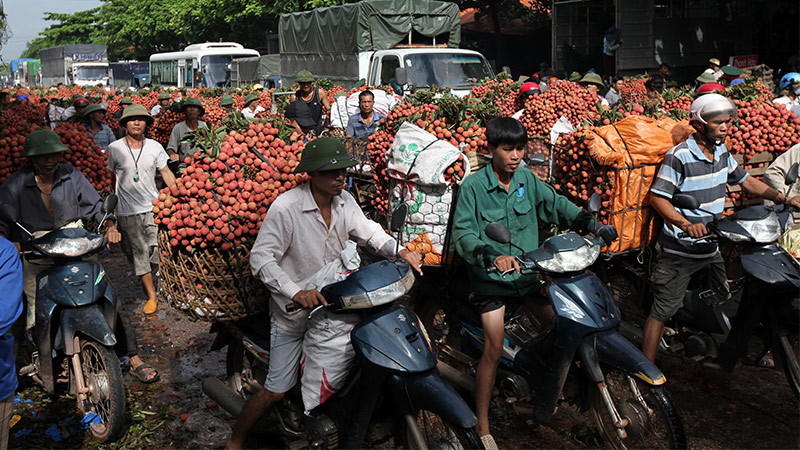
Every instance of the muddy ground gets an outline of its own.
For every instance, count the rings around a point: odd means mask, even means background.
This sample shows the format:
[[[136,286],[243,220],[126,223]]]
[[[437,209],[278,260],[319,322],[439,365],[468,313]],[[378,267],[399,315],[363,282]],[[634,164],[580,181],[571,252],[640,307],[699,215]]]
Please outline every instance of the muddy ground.
[[[119,297],[138,332],[140,355],[161,372],[161,381],[152,385],[144,385],[129,375],[125,376],[128,398],[128,432],[113,445],[100,445],[84,431],[76,430],[75,423],[81,419],[73,399],[66,396],[51,398],[38,387],[23,383],[18,394],[20,402],[15,405],[15,413],[21,417],[11,430],[9,448],[222,448],[229,437],[234,420],[202,394],[200,383],[205,376],[225,377],[224,351],[209,352],[212,340],[207,323],[190,321],[182,314],[162,302],[156,315],[145,317],[141,310],[143,303],[140,285],[117,247],[100,257]],[[705,368],[701,364],[670,360],[658,362],[669,379],[668,388],[682,415],[691,448],[800,448],[800,409],[781,371],[744,366],[730,375]],[[494,434],[501,448],[592,448],[598,445],[597,434],[590,423],[573,408],[566,406],[560,408],[551,425],[534,425],[529,415],[513,413],[509,407],[497,406],[492,409]],[[263,438],[249,442],[254,447],[276,448],[276,443]]]

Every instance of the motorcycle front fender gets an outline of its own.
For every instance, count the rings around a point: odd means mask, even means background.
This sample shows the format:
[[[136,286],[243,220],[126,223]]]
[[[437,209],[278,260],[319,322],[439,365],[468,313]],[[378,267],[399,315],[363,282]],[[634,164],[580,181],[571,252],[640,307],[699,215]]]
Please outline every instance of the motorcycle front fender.
[[[81,350],[75,347],[74,337],[79,333],[104,345],[112,348],[117,342],[114,332],[115,323],[108,323],[99,304],[95,304],[85,307],[63,310],[61,316],[61,327],[56,337],[57,349],[59,343],[63,343],[66,355],[72,355],[77,353]]]
[[[425,372],[413,373],[392,374],[387,377],[386,388],[393,400],[393,404],[404,413],[414,413],[420,410],[425,410],[438,415],[453,425],[465,428],[474,427],[477,423],[477,418],[462,398],[441,376],[438,370],[433,369]]]
[[[595,351],[599,362],[613,366],[629,373],[649,384],[655,386],[666,383],[666,378],[656,365],[652,362],[636,347],[624,337],[614,330],[609,330],[604,332],[596,333],[585,337],[583,343]]]
[[[765,283],[775,286],[795,289],[800,288],[800,270],[798,262],[785,250],[776,244],[770,244],[761,246],[743,246],[740,255],[743,270],[751,276]]]

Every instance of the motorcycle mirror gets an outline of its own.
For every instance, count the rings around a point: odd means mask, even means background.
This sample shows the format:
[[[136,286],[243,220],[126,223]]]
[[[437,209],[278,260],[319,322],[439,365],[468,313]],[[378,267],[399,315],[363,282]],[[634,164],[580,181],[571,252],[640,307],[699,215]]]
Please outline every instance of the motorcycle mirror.
[[[404,202],[396,207],[391,216],[390,221],[390,231],[397,233],[401,231],[405,222],[408,210],[408,207]]]
[[[694,210],[698,209],[700,205],[699,201],[691,195],[685,194],[675,194],[672,198],[671,202],[673,206],[681,209]]]
[[[0,220],[10,224],[17,222],[19,218],[19,214],[15,207],[11,205],[7,204],[0,204]]]
[[[486,226],[485,231],[486,235],[491,239],[497,242],[504,244],[510,243],[511,239],[511,235],[509,229],[503,224],[499,222],[491,222]]]
[[[101,210],[103,213],[108,214],[112,213],[115,209],[117,205],[118,201],[118,197],[114,194],[109,194],[105,199],[102,205]]]
[[[597,214],[600,210],[602,203],[601,197],[597,193],[593,193],[589,200],[588,206],[588,210],[592,215]]]
[[[800,168],[800,163],[795,162],[790,168],[787,172],[785,178],[785,185],[789,186],[794,184],[797,180],[798,176],[798,171]]]
[[[547,156],[543,153],[534,153],[527,157],[526,164],[535,166],[539,165],[543,165],[547,163]]]

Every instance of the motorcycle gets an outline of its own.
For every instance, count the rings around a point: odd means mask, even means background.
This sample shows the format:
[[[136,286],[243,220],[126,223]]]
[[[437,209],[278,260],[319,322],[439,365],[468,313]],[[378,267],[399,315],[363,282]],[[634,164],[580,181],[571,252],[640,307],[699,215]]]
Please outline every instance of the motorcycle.
[[[731,286],[731,299],[721,298],[716,294],[717,287],[708,285],[702,272],[693,277],[685,296],[683,306],[667,324],[660,350],[670,354],[698,361],[718,359],[710,364],[732,371],[741,356],[748,355],[749,359],[758,360],[770,349],[773,353],[776,368],[783,370],[795,395],[800,396],[800,263],[776,243],[783,232],[790,224],[793,208],[787,205],[767,206],[757,205],[740,210],[722,219],[715,220],[707,225],[709,234],[695,242],[718,242],[727,249],[732,262],[727,276],[735,278]],[[637,313],[639,320],[626,327],[624,332],[635,338],[641,338],[641,326],[653,299],[647,292],[629,299],[629,307]],[[671,203],[680,209],[701,210],[698,201],[690,195],[676,194]],[[629,274],[638,268],[628,262],[612,260],[605,272]],[[796,182],[798,167],[796,163],[787,173],[785,184],[791,186]],[[641,291],[650,288],[646,281]],[[639,268],[639,276],[646,272]],[[740,299],[737,309],[736,298]]]
[[[615,301],[604,284],[587,269],[599,257],[601,246],[611,243],[592,235],[583,237],[573,232],[556,235],[545,240],[540,248],[526,253],[514,245],[506,225],[493,221],[485,230],[487,236],[496,241],[516,248],[523,253],[516,258],[524,272],[540,271],[547,283],[546,294],[555,317],[554,326],[548,326],[528,304],[507,308],[503,352],[496,380],[496,389],[507,405],[529,401],[537,419],[545,423],[551,419],[561,399],[579,404],[584,411],[589,410],[606,441],[615,448],[686,448],[686,437],[681,418],[664,385],[666,378],[641,352],[615,330],[620,322],[620,314]],[[467,389],[474,385],[474,374],[484,346],[480,317],[467,300],[470,293],[463,264],[459,269],[448,268],[435,273],[426,267],[426,284],[420,285],[415,303],[425,326],[430,330],[444,360],[442,372],[453,377],[452,382]],[[592,196],[589,210],[596,214],[600,205],[600,196]]]
[[[327,401],[305,414],[299,383],[268,413],[269,431],[278,431],[292,448],[364,448],[386,439],[391,429],[397,442],[408,448],[425,448],[443,446],[451,448],[483,448],[474,427],[478,421],[461,397],[444,380],[437,369],[437,354],[420,320],[411,309],[393,303],[409,291],[414,283],[414,274],[406,261],[399,259],[395,261],[379,261],[357,270],[341,281],[327,285],[320,290],[328,303],[327,312],[361,312],[363,317],[350,333],[356,361],[343,387]],[[227,386],[214,376],[203,380],[203,392],[234,416],[239,416],[245,400],[262,388],[269,366],[269,317],[262,315],[234,322],[215,323],[210,331],[217,334],[211,349],[216,350],[227,346]],[[294,303],[287,306],[288,312],[299,309]],[[324,307],[318,307],[310,312],[311,317]]]
[[[107,240],[99,231],[92,233],[82,228],[56,229],[36,239],[19,221],[16,209],[9,205],[0,205],[0,218],[19,227],[30,239],[22,243],[23,253],[28,260],[52,259],[52,264],[36,276],[35,326],[21,343],[18,364],[20,377],[29,377],[53,396],[65,390],[76,397],[79,410],[86,414],[93,413],[97,416],[90,424],[90,433],[98,442],[108,442],[119,436],[124,429],[126,398],[119,361],[113,348],[118,344],[114,332],[118,315],[118,304],[105,272],[99,262],[82,260],[99,252],[106,246]],[[112,194],[102,204],[103,222],[116,207],[117,197]]]

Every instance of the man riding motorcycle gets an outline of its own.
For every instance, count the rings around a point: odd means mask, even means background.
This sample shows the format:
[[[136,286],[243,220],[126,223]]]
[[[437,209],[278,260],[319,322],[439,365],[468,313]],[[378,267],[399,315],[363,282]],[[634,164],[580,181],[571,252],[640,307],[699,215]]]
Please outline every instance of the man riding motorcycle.
[[[690,108],[690,122],[696,131],[688,139],[669,150],[665,156],[658,174],[651,188],[650,204],[663,218],[664,226],[657,245],[658,250],[652,272],[654,302],[644,329],[643,352],[651,361],[655,360],[665,324],[682,306],[685,293],[693,273],[709,268],[718,295],[727,298],[729,294],[724,262],[715,242],[694,241],[708,234],[706,224],[722,216],[727,184],[741,184],[746,193],[779,203],[786,201],[786,196],[746,173],[735,161],[724,143],[737,112],[733,101],[719,94],[713,93],[696,98]],[[677,193],[693,195],[700,202],[702,211],[677,209],[669,201]],[[788,199],[788,203],[800,208],[800,196]]]

